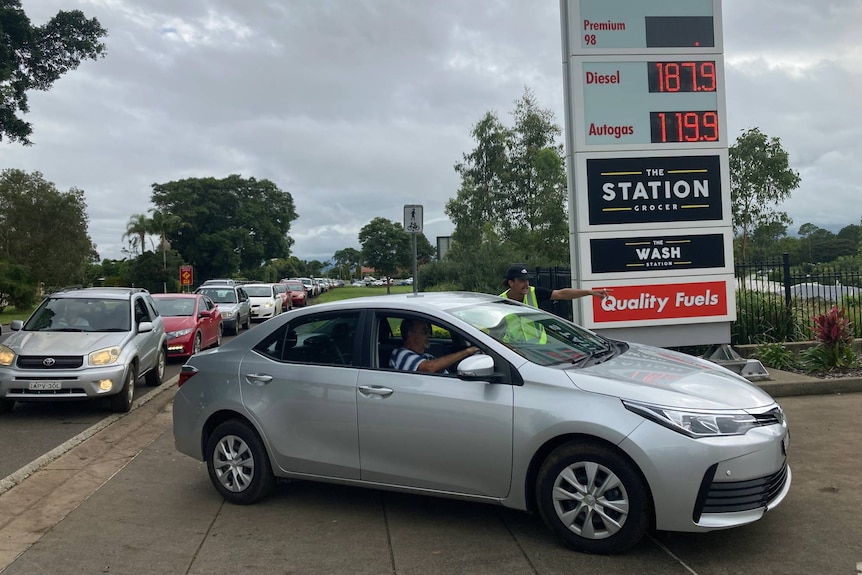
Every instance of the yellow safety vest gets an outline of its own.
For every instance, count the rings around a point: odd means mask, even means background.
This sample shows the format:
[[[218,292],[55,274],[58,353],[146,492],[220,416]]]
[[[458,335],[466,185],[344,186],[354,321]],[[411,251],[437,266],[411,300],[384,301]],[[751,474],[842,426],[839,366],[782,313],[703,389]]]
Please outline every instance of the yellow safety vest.
[[[504,342],[524,342],[539,343],[543,344],[547,342],[547,335],[543,327],[529,320],[525,320],[515,314],[511,314],[506,317],[507,331],[504,337]],[[538,309],[537,299],[535,293],[535,287],[530,286],[528,293],[524,296],[523,303]],[[499,295],[502,297],[507,297],[508,290]]]

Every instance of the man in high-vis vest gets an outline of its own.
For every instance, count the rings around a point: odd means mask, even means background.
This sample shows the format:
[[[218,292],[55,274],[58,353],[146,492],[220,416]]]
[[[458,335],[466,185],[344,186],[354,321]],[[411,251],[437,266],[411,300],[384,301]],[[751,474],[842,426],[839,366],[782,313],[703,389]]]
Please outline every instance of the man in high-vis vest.
[[[538,308],[541,303],[552,300],[571,300],[587,296],[602,298],[608,297],[608,289],[590,290],[571,288],[552,289],[530,286],[528,271],[524,265],[513,265],[507,270],[503,284],[508,289],[499,295]],[[506,340],[511,341],[522,341],[542,343],[547,342],[547,336],[541,326],[513,317],[511,322],[507,321],[509,325]]]

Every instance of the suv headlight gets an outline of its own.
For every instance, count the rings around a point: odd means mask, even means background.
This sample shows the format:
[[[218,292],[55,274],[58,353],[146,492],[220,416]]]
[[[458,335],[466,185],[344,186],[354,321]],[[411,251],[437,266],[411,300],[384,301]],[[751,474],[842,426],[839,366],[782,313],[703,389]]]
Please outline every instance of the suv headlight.
[[[220,311],[223,317],[228,318],[232,317],[233,313],[233,311],[232,310],[228,310],[224,309]]]
[[[121,348],[117,346],[107,348],[91,352],[88,356],[88,361],[90,365],[99,366],[114,364],[118,359],[121,352]]]
[[[672,408],[629,401],[623,401],[624,406],[631,411],[672,430],[694,438],[736,435],[743,435],[749,430],[758,426],[757,420],[750,414],[742,410],[695,410]]]
[[[0,366],[10,366],[13,364],[15,356],[15,352],[10,348],[4,345],[0,344]]]

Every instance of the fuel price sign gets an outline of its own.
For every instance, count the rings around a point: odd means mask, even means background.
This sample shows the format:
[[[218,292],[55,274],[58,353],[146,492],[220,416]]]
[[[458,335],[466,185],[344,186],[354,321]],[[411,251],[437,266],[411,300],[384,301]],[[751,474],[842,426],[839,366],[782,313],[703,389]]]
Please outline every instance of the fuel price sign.
[[[579,149],[608,150],[621,146],[635,146],[639,148],[698,147],[720,147],[726,145],[723,98],[718,97],[724,79],[722,60],[700,54],[666,58],[651,56],[604,56],[572,59],[569,70],[572,78],[581,81],[573,83],[571,98],[577,108],[583,110],[583,126],[576,126],[576,143]]]

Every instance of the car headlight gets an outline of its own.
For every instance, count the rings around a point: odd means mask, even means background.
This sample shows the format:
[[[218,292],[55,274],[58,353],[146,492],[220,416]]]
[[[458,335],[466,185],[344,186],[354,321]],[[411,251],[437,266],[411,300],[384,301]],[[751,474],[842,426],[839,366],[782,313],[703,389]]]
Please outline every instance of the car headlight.
[[[274,306],[274,303],[272,302],[268,302],[264,303],[263,307],[268,308],[270,308]]]
[[[14,361],[15,356],[15,352],[11,349],[4,345],[0,345],[0,366],[11,366]]]
[[[97,366],[108,365],[115,363],[118,359],[121,352],[121,348],[117,346],[107,348],[91,352],[88,356],[89,364]]]
[[[221,315],[224,317],[228,318],[232,317],[234,312],[231,310],[221,310]]]
[[[193,328],[180,329],[182,330],[172,331],[167,333],[167,338],[172,339],[190,334],[195,329]]]
[[[622,401],[627,409],[663,426],[693,438],[735,435],[743,435],[758,424],[756,419],[750,414],[742,410],[695,410],[672,408],[629,401]]]

